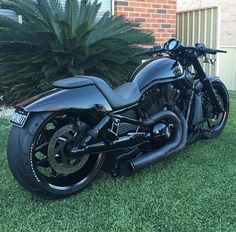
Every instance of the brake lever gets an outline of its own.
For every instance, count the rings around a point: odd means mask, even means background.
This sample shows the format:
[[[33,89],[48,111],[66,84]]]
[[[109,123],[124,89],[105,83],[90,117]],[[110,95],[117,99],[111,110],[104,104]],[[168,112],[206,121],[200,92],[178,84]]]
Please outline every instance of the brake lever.
[[[205,58],[203,62],[204,63],[206,63],[214,65],[216,63],[216,59],[212,59],[206,56],[205,57]]]

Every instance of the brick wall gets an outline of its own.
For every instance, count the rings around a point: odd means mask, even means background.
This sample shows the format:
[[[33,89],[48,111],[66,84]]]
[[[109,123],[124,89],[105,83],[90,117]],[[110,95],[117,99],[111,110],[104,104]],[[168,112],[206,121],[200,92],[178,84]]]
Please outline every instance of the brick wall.
[[[156,43],[162,44],[172,37],[175,37],[176,33],[176,0],[114,0],[114,11],[115,15],[124,15],[130,20],[141,24],[141,27],[145,30],[152,31],[156,39]]]

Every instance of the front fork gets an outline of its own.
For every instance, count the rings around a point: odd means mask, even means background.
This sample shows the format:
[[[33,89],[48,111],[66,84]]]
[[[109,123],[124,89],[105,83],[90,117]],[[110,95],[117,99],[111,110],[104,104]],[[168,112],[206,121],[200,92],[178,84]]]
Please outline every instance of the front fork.
[[[191,59],[191,60],[196,71],[203,86],[203,88],[207,93],[210,99],[214,104],[214,106],[219,113],[222,112],[224,112],[225,109],[223,107],[220,103],[216,95],[213,87],[209,79],[206,75],[197,57],[195,56],[194,55]]]
[[[216,95],[213,87],[209,79],[207,77],[202,81],[201,81],[203,85],[203,88],[208,91],[207,92],[209,97],[213,102],[216,109],[219,113],[224,112],[225,109],[223,107],[220,103]]]

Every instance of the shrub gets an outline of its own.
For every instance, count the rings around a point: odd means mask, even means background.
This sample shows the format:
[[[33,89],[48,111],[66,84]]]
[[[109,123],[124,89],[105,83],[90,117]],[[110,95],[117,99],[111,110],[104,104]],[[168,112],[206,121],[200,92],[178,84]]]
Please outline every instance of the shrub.
[[[3,95],[3,102],[8,105],[13,104],[47,89],[50,88],[52,82],[59,79],[81,74],[94,75],[98,76],[104,79],[113,87],[127,80],[129,76],[140,61],[133,55],[140,50],[140,45],[151,44],[155,41],[151,34],[143,31],[135,24],[126,20],[123,16],[111,16],[107,11],[99,21],[96,16],[100,8],[101,4],[96,1],[92,3],[87,0],[78,1],[76,0],[67,0],[64,9],[58,0],[0,0],[0,8],[4,8],[13,10],[19,15],[23,15],[23,25],[11,19],[4,16],[0,16],[0,95]]]

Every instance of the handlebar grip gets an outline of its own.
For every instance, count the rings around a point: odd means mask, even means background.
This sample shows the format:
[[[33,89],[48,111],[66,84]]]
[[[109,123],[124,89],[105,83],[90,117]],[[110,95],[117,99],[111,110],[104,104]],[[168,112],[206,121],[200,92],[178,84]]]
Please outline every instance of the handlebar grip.
[[[147,54],[147,51],[143,51],[145,52],[140,52],[135,54],[135,56],[139,57],[137,56],[143,56]]]
[[[134,55],[139,56],[144,56],[147,55],[145,56],[150,55],[153,53],[154,49],[152,48],[148,49],[146,49],[142,52],[137,53]]]
[[[164,49],[158,46],[156,47],[154,47],[150,49],[146,49],[145,51],[138,53],[134,54],[137,56],[139,56],[152,55],[156,53],[160,53],[166,51]]]
[[[217,50],[217,52],[222,53],[227,53],[227,51],[221,50]]]

